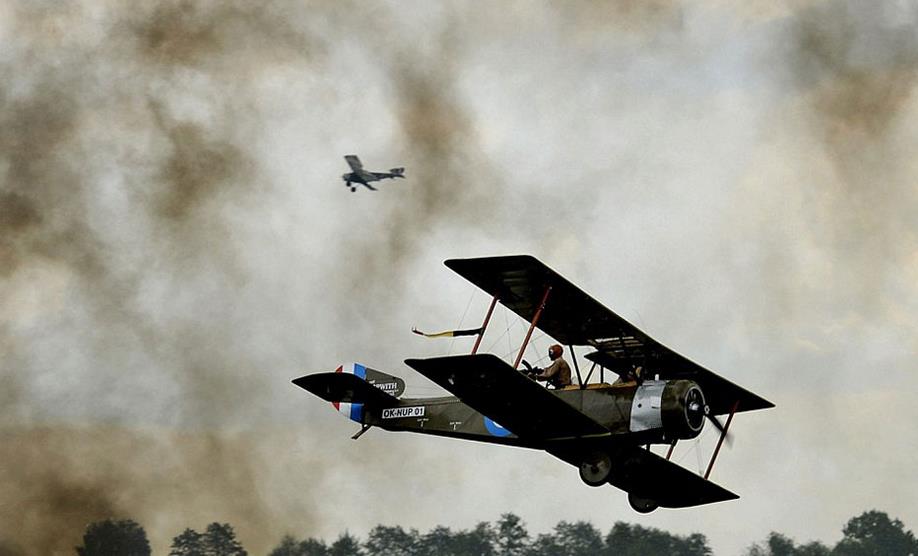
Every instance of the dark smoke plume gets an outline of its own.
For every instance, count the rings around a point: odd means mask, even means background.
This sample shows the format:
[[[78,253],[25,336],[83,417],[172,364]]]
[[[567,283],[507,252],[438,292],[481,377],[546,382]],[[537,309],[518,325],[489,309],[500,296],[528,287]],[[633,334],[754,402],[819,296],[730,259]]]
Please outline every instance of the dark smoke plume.
[[[876,289],[906,265],[916,241],[914,218],[918,205],[910,152],[901,145],[909,140],[908,123],[916,116],[913,101],[918,75],[918,23],[915,6],[903,6],[890,18],[890,8],[855,2],[835,2],[803,11],[792,25],[791,70],[797,84],[804,92],[814,134],[823,145],[832,173],[807,184],[809,200],[819,209],[811,225],[815,239],[839,265],[849,270],[839,277],[851,294],[879,311],[887,311],[886,302],[875,295]]]
[[[0,284],[11,294],[0,327],[3,446],[0,490],[5,506],[0,532],[9,552],[27,554],[69,554],[89,520],[134,516],[155,529],[159,543],[174,531],[156,528],[157,513],[185,506],[187,497],[206,501],[209,508],[226,507],[237,522],[263,523],[267,510],[258,501],[249,459],[252,447],[216,433],[185,440],[167,435],[133,435],[118,428],[73,429],[53,423],[67,420],[121,423],[172,422],[193,428],[245,421],[259,402],[261,387],[245,349],[234,348],[231,305],[195,301],[196,295],[210,287],[212,297],[228,299],[249,280],[225,214],[252,201],[265,184],[246,139],[256,126],[250,119],[251,86],[263,72],[316,59],[316,47],[281,4],[164,2],[124,9],[115,4],[90,7],[22,3],[11,8],[19,56],[4,57],[0,73],[6,86],[0,98]],[[189,523],[168,523],[177,531]]]

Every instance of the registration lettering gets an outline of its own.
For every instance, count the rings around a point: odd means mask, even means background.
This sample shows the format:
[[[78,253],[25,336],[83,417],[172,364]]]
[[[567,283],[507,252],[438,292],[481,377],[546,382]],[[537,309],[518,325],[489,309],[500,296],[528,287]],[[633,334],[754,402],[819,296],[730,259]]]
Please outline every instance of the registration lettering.
[[[425,414],[425,406],[413,406],[409,407],[399,407],[383,409],[382,416],[383,419],[408,418],[415,417],[423,417]]]

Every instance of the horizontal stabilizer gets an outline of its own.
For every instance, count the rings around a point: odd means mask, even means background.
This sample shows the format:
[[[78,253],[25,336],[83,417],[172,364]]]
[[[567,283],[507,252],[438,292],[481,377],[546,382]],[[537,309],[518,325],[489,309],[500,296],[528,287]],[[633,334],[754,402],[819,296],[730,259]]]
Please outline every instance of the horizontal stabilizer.
[[[291,381],[296,385],[327,401],[335,403],[339,402],[364,404],[382,407],[398,406],[399,400],[361,378],[349,373],[327,372],[307,375]]]
[[[574,407],[524,375],[496,356],[489,354],[478,354],[424,359],[407,359],[405,363],[458,397],[463,402],[521,438],[546,441],[588,437],[608,436],[610,431]]]

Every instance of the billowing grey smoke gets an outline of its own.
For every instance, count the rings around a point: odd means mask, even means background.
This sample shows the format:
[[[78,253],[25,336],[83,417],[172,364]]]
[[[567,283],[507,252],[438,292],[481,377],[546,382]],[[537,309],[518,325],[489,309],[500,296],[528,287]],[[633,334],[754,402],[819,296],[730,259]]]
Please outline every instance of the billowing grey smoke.
[[[445,257],[531,251],[665,343],[779,403],[774,415],[737,420],[737,446],[714,475],[745,498],[735,506],[648,517],[648,525],[709,534],[717,547],[739,550],[735,530],[747,524],[794,533],[803,521],[788,506],[820,516],[813,537],[837,532],[841,519],[882,503],[908,523],[909,484],[895,465],[851,456],[851,448],[886,449],[913,438],[914,409],[898,393],[914,390],[918,232],[915,151],[916,12],[911,4],[849,2],[758,4],[743,7],[625,0],[605,3],[408,4],[163,1],[128,7],[110,1],[79,6],[24,2],[0,9],[0,384],[0,501],[16,509],[0,517],[0,554],[70,554],[87,522],[108,517],[136,519],[146,527],[159,554],[183,528],[229,520],[251,552],[265,552],[283,533],[333,535],[346,529],[359,534],[375,524],[467,526],[515,510],[538,530],[563,519],[634,519],[617,491],[582,490],[570,468],[536,454],[370,432],[355,444],[346,439],[351,429],[323,404],[288,385],[289,378],[355,358],[410,379],[400,359],[444,348],[408,334],[409,325],[452,326],[470,291],[438,265]],[[351,195],[338,180],[352,151],[373,169],[405,165],[408,179]],[[516,345],[498,337],[506,321],[499,314],[484,345],[502,353]],[[476,500],[444,510],[440,499]],[[899,450],[888,461],[914,454]]]

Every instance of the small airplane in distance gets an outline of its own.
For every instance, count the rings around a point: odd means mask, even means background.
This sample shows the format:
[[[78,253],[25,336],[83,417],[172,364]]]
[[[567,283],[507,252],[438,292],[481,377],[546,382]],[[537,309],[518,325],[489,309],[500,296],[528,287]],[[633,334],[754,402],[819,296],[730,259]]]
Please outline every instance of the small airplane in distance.
[[[375,192],[377,189],[369,184],[369,182],[390,178],[404,178],[404,167],[390,169],[389,172],[371,172],[363,169],[360,159],[355,155],[345,155],[345,159],[353,172],[343,174],[342,178],[353,193],[357,190],[354,183],[358,183]]]

